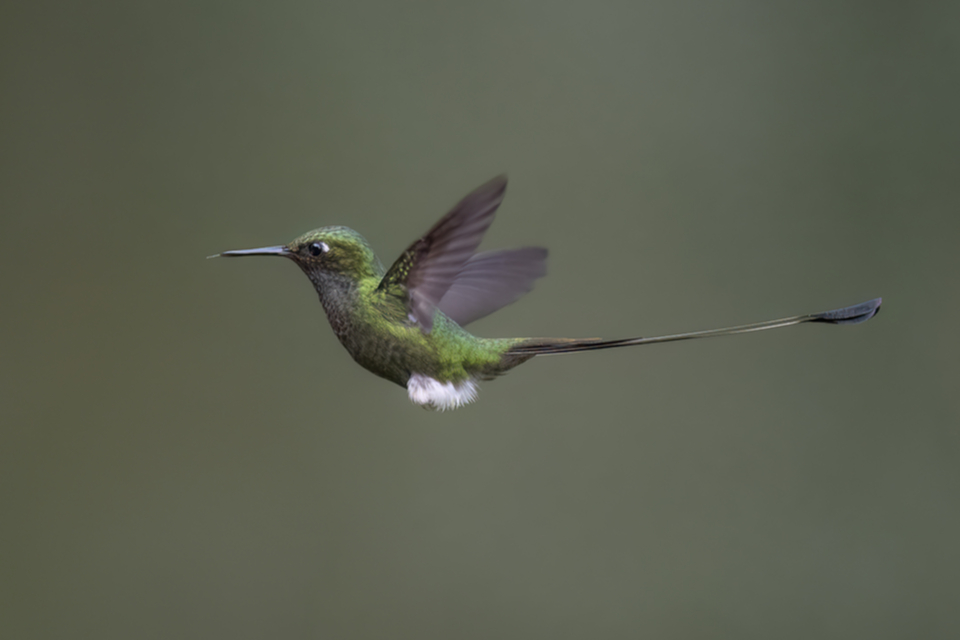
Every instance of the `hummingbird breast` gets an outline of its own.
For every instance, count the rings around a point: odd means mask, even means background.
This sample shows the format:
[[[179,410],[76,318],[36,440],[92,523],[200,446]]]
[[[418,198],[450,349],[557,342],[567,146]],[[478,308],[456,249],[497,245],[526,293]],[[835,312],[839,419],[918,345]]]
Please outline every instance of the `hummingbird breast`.
[[[468,381],[492,378],[505,371],[503,356],[513,341],[488,340],[472,335],[439,311],[435,313],[433,326],[427,334],[409,316],[404,301],[388,294],[379,293],[372,287],[359,286],[350,291],[340,289],[337,296],[321,295],[321,299],[331,325],[338,338],[356,362],[373,373],[406,388],[415,375],[420,381],[429,378],[442,385],[452,382],[455,386]],[[431,385],[416,385],[428,395],[434,395]]]

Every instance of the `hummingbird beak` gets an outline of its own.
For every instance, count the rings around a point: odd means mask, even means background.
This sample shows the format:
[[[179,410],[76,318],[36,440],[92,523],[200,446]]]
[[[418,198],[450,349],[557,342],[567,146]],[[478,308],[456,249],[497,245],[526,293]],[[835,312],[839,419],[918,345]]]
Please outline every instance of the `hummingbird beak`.
[[[244,250],[234,250],[208,256],[208,258],[225,257],[238,257],[264,255],[268,255],[289,257],[293,254],[288,250],[286,246],[274,246]]]

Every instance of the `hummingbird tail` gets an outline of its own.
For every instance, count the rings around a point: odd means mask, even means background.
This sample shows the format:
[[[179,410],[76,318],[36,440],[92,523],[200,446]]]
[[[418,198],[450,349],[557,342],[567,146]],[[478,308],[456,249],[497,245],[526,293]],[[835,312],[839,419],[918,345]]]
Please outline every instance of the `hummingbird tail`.
[[[878,313],[882,302],[881,297],[848,307],[820,313],[803,315],[725,328],[646,338],[642,337],[610,340],[594,339],[537,338],[525,340],[510,349],[507,354],[519,357],[558,354],[695,339],[760,331],[811,322],[833,324],[857,324],[868,320]]]

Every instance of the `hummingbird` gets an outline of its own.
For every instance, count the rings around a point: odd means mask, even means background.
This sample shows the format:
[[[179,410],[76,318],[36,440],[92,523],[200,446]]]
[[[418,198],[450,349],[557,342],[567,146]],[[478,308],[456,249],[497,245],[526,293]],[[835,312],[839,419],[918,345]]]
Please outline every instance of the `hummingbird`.
[[[546,274],[547,250],[538,246],[476,253],[476,251],[506,193],[507,179],[501,175],[480,186],[461,200],[385,271],[366,239],[346,226],[326,226],[303,234],[287,244],[253,249],[226,251],[209,257],[279,256],[293,261],[313,283],[334,333],[355,361],[371,372],[405,388],[412,403],[441,411],[460,407],[476,400],[480,382],[494,379],[534,357],[747,333],[807,323],[856,324],[870,319],[880,310],[881,298],[840,309],[718,329],[651,337],[618,339],[524,338],[481,338],[470,333],[463,327],[513,302],[531,290],[535,281]]]

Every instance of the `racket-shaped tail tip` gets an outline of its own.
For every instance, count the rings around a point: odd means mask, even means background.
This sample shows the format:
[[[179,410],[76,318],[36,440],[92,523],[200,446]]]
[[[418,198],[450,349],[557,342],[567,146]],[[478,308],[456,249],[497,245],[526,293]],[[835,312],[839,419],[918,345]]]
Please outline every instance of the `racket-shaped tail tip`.
[[[814,320],[816,322],[822,322],[834,324],[856,324],[864,322],[875,316],[878,312],[882,303],[882,298],[877,298],[872,300],[848,307],[825,312],[817,315]]]

